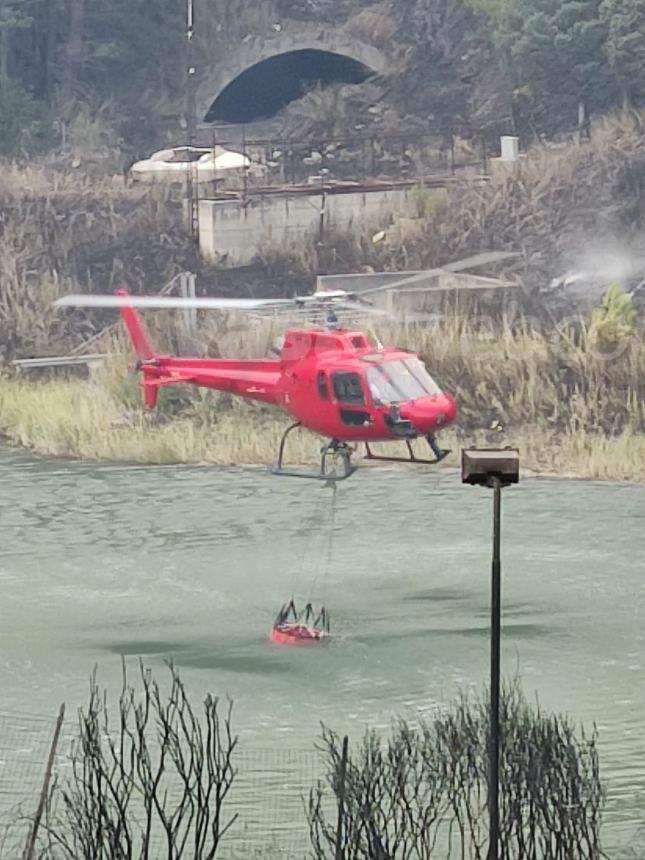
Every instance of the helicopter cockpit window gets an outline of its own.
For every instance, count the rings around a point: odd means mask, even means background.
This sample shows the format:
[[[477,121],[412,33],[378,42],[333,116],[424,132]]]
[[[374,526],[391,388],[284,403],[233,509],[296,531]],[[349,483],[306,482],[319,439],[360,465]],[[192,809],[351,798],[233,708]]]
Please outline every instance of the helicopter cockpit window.
[[[358,404],[364,404],[364,398],[359,375],[356,373],[349,372],[345,373],[341,372],[333,373],[333,383],[334,395],[339,402]]]
[[[403,364],[414,378],[418,381],[427,395],[438,395],[442,393],[442,390],[427,370],[425,364],[417,358],[410,358],[403,361]]]
[[[378,368],[370,367],[366,373],[369,389],[373,402],[377,405],[386,405],[402,401],[401,394],[393,384],[389,377]]]
[[[324,371],[320,371],[317,376],[317,386],[318,394],[321,399],[328,399],[328,388],[326,375]]]
[[[412,358],[387,362],[368,368],[366,374],[372,398],[376,404],[389,405],[389,404],[415,400],[420,398],[440,394],[441,390],[419,359]]]

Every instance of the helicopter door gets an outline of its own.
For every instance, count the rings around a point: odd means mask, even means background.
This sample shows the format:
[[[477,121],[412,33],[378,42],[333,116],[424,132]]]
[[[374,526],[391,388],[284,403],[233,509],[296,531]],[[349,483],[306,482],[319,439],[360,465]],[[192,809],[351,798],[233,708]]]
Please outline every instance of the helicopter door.
[[[365,398],[359,374],[352,372],[337,372],[332,375],[333,392],[335,398],[339,405],[339,414],[342,422],[349,426],[364,426],[372,421],[370,413],[358,407],[365,406]]]

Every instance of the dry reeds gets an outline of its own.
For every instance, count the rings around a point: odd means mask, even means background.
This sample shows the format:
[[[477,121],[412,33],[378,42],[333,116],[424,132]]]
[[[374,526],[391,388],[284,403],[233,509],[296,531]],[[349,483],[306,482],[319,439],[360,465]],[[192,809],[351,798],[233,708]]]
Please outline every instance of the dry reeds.
[[[599,352],[584,326],[562,330],[547,337],[524,324],[465,323],[460,317],[446,320],[434,331],[417,324],[379,331],[380,340],[419,352],[442,387],[456,396],[459,412],[456,429],[442,433],[442,441],[456,450],[463,444],[479,443],[519,445],[525,468],[543,473],[562,473],[584,477],[645,480],[645,342],[637,331],[610,355]],[[127,376],[123,343],[119,337],[111,342],[115,357],[90,380],[54,380],[38,382],[7,378],[0,379],[0,428],[10,442],[47,455],[156,463],[268,464],[274,460],[279,440],[288,419],[276,410],[211,391],[184,386],[163,389],[157,409],[152,414],[144,412],[134,377]],[[202,331],[202,339],[210,341],[208,353],[252,358],[264,356],[280,326],[277,321],[240,322],[233,319]],[[294,462],[315,461],[322,441],[304,432],[289,440],[288,457]],[[458,465],[456,452],[446,464]],[[159,341],[165,349],[169,339]]]
[[[17,167],[4,164],[0,176],[0,352],[7,357],[41,354],[64,349],[80,337],[86,337],[94,331],[94,322],[82,317],[64,318],[54,313],[52,303],[61,293],[69,291],[111,290],[125,278],[135,290],[162,287],[165,278],[180,269],[175,254],[182,245],[181,228],[177,236],[177,207],[167,193],[125,186],[122,177],[93,178],[73,173],[64,174],[41,167]]]
[[[638,326],[606,327],[616,342],[604,343],[593,320],[555,321],[536,294],[580,237],[622,231],[629,237],[645,220],[644,196],[645,154],[639,115],[630,112],[598,124],[589,143],[534,149],[519,163],[494,167],[488,184],[455,187],[440,197],[419,191],[406,218],[392,221],[385,241],[374,245],[367,237],[350,233],[320,247],[305,245],[287,254],[269,248],[253,273],[216,273],[218,293],[251,295],[270,292],[307,289],[301,280],[319,271],[420,268],[493,246],[523,251],[509,271],[522,283],[514,308],[463,301],[444,307],[444,321],[435,329],[423,325],[379,326],[379,339],[422,353],[441,386],[455,395],[459,409],[457,443],[479,438],[521,445],[525,465],[538,471],[562,471],[590,477],[645,478],[645,340]],[[97,180],[35,168],[6,168],[0,176],[0,343],[6,358],[56,352],[77,345],[115,317],[109,313],[54,314],[50,303],[63,291],[109,291],[125,276],[134,291],[152,292],[180,268],[200,269],[191,241],[178,229],[178,207],[164,191],[127,187],[116,177]],[[48,454],[156,462],[264,463],[273,459],[284,419],[270,410],[187,388],[164,392],[155,416],[144,415],[133,382],[124,383],[125,362],[119,359],[92,382],[64,381],[36,384],[5,378],[0,381],[0,427],[10,441]],[[280,324],[212,316],[199,333],[209,355],[264,356]],[[160,313],[156,318],[155,341],[172,352],[178,347],[175,335]],[[308,459],[317,453],[318,441],[292,442],[294,459]],[[108,351],[124,352],[121,340]]]
[[[367,264],[375,270],[420,269],[493,247],[521,252],[520,260],[509,269],[521,280],[524,293],[529,295],[561,272],[584,247],[598,248],[598,242],[627,242],[639,234],[645,222],[645,195],[642,191],[645,172],[645,146],[642,133],[643,116],[633,111],[612,116],[595,124],[591,141],[534,147],[514,163],[489,160],[489,176],[487,183],[464,183],[449,187],[446,199],[422,212],[413,204],[404,217],[393,216],[390,224],[381,223],[391,240],[375,245],[352,236],[340,237],[319,252],[319,265],[360,272]]]

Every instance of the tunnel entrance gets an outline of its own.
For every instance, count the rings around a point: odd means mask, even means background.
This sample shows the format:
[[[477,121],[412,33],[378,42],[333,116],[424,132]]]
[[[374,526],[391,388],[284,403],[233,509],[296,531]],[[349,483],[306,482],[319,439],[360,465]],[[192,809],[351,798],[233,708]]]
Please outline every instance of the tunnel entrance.
[[[245,123],[272,118],[290,103],[304,95],[308,90],[317,85],[326,86],[339,83],[360,84],[376,73],[363,63],[346,55],[319,49],[300,49],[274,55],[251,66],[235,78],[224,88],[211,105],[205,118],[205,122]]]

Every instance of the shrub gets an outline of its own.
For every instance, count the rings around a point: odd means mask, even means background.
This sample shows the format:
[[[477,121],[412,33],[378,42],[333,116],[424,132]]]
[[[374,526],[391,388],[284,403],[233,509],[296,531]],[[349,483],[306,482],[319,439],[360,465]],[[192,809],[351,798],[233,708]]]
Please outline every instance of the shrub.
[[[323,748],[328,767],[328,787],[341,809],[340,832],[343,859],[378,858],[421,860],[445,856],[484,860],[488,849],[488,824],[487,801],[489,714],[487,700],[462,697],[446,714],[432,721],[398,721],[384,742],[371,730],[344,763],[341,740],[333,731],[323,729]],[[501,710],[500,811],[500,857],[516,860],[597,860],[601,855],[599,832],[605,795],[600,780],[595,727],[591,734],[578,733],[568,718],[548,714],[528,704],[516,683],[505,687]],[[337,838],[337,811],[330,812],[327,787],[320,783],[310,794],[308,812],[314,857],[329,857]]]

